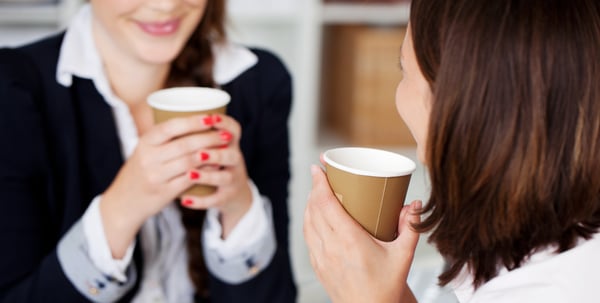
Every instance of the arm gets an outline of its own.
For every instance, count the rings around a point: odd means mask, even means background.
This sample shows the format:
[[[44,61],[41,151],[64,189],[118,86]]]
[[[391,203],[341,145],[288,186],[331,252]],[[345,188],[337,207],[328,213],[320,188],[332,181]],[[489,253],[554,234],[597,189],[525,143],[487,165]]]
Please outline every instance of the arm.
[[[250,84],[253,89],[248,89],[242,85],[238,87],[234,84],[226,87],[234,97],[250,99],[253,103],[249,105],[258,112],[252,114],[252,125],[246,125],[248,120],[243,117],[235,117],[240,120],[245,131],[241,144],[246,160],[249,177],[256,185],[261,195],[267,198],[271,203],[273,225],[276,241],[276,252],[268,265],[260,273],[250,280],[241,284],[233,285],[222,282],[213,276],[211,280],[211,289],[215,302],[294,302],[296,291],[291,272],[288,249],[288,221],[287,206],[289,173],[289,155],[288,120],[291,103],[291,79],[284,67],[274,56],[259,53],[259,63],[249,78],[257,81]]]
[[[59,302],[88,302],[91,288],[98,286],[95,280],[102,281],[106,278],[95,270],[87,271],[90,262],[86,262],[86,243],[80,237],[82,230],[78,223],[68,233],[61,237],[59,233],[61,221],[52,214],[64,212],[59,207],[52,188],[50,165],[42,109],[40,104],[42,88],[36,69],[27,57],[13,50],[0,50],[0,133],[0,142],[10,143],[0,150],[0,242],[3,246],[0,261],[0,302],[48,302],[48,300]],[[73,282],[69,269],[76,268],[82,279]],[[126,292],[130,285],[115,286]],[[106,284],[104,290],[112,287]],[[111,292],[103,291],[101,295]]]

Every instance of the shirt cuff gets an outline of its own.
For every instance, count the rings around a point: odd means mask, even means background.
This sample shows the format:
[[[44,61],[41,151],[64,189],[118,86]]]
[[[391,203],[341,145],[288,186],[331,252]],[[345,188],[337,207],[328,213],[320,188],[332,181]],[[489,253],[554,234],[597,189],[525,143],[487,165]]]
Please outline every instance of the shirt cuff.
[[[272,218],[271,204],[267,197],[261,196],[253,182],[249,181],[252,194],[252,203],[250,208],[234,228],[226,240],[221,238],[222,228],[218,218],[219,214],[218,209],[208,209],[203,233],[203,247],[207,268],[214,276],[230,284],[239,284],[252,278],[268,266],[276,250],[276,243]]]
[[[113,259],[111,251],[105,234],[99,206],[102,196],[100,195],[95,197],[82,218],[83,230],[85,238],[89,248],[89,256],[95,266],[103,273],[121,282],[127,282],[126,270],[131,261],[135,244],[135,240],[130,244],[123,259]]]
[[[91,302],[117,302],[133,288],[137,279],[137,272],[134,263],[126,269],[127,282],[122,282],[118,281],[111,276],[107,275],[102,272],[94,265],[89,256],[90,249],[84,236],[82,220],[76,222],[66,234],[61,239],[57,248],[57,256],[62,269],[65,275],[76,289]]]

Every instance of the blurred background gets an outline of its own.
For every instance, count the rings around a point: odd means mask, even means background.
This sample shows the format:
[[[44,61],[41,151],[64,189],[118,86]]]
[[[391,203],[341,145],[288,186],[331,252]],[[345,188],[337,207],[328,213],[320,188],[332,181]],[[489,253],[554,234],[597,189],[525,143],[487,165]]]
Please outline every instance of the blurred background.
[[[414,142],[405,126],[396,113],[394,101],[395,87],[401,76],[398,66],[399,53],[410,11],[409,1],[399,0],[229,0],[228,34],[232,40],[249,46],[266,48],[278,54],[292,73],[294,84],[294,103],[290,125],[292,134],[292,181],[290,185],[291,245],[294,271],[299,290],[299,303],[321,303],[330,302],[311,268],[302,233],[302,218],[306,201],[311,185],[309,166],[319,162],[319,153],[330,147],[353,145],[377,147],[401,153],[416,160]],[[83,1],[79,0],[0,0],[0,47],[20,45],[62,30]],[[442,271],[443,261],[435,249],[427,243],[427,236],[423,235],[419,243],[409,278],[409,283],[420,302],[457,302],[449,289],[437,287],[437,275]],[[429,183],[423,167],[419,163],[411,181],[406,201],[418,199],[426,201],[429,194]]]

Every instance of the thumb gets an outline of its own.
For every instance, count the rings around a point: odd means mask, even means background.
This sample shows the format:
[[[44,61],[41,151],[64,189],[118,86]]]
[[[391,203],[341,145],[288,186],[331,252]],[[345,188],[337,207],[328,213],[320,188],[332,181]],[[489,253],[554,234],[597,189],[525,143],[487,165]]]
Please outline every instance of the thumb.
[[[311,165],[312,184],[312,188],[314,189],[318,187],[319,185],[325,183],[323,182],[328,182],[325,175],[323,171],[319,166],[315,165]]]
[[[394,243],[400,246],[405,249],[410,249],[412,252],[415,249],[420,235],[417,231],[415,231],[412,225],[417,224],[421,222],[420,215],[422,204],[421,200],[414,200],[410,205],[404,206],[402,210],[399,218],[398,231],[398,236]]]

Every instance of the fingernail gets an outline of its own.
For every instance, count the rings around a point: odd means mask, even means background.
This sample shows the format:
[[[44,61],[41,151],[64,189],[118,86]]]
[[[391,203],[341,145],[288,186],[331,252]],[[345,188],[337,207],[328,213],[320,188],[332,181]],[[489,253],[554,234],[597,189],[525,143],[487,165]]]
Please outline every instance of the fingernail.
[[[187,206],[189,206],[193,204],[193,201],[190,199],[186,199],[182,200],[181,204]]]
[[[218,115],[214,115],[214,122],[218,123],[222,121],[222,118]]]
[[[207,126],[212,126],[214,123],[213,117],[209,115],[209,116],[204,117],[203,120],[203,124]]]
[[[220,135],[223,141],[229,142],[232,139],[233,135],[227,131],[222,131]]]
[[[196,171],[190,171],[189,174],[189,179],[191,180],[195,180],[199,179],[200,175],[200,173]]]
[[[201,161],[205,161],[209,159],[209,154],[205,152],[201,152],[200,155],[200,157]]]
[[[412,205],[414,210],[419,211],[422,209],[422,201],[418,200],[420,201],[416,201],[412,203],[414,204]]]

